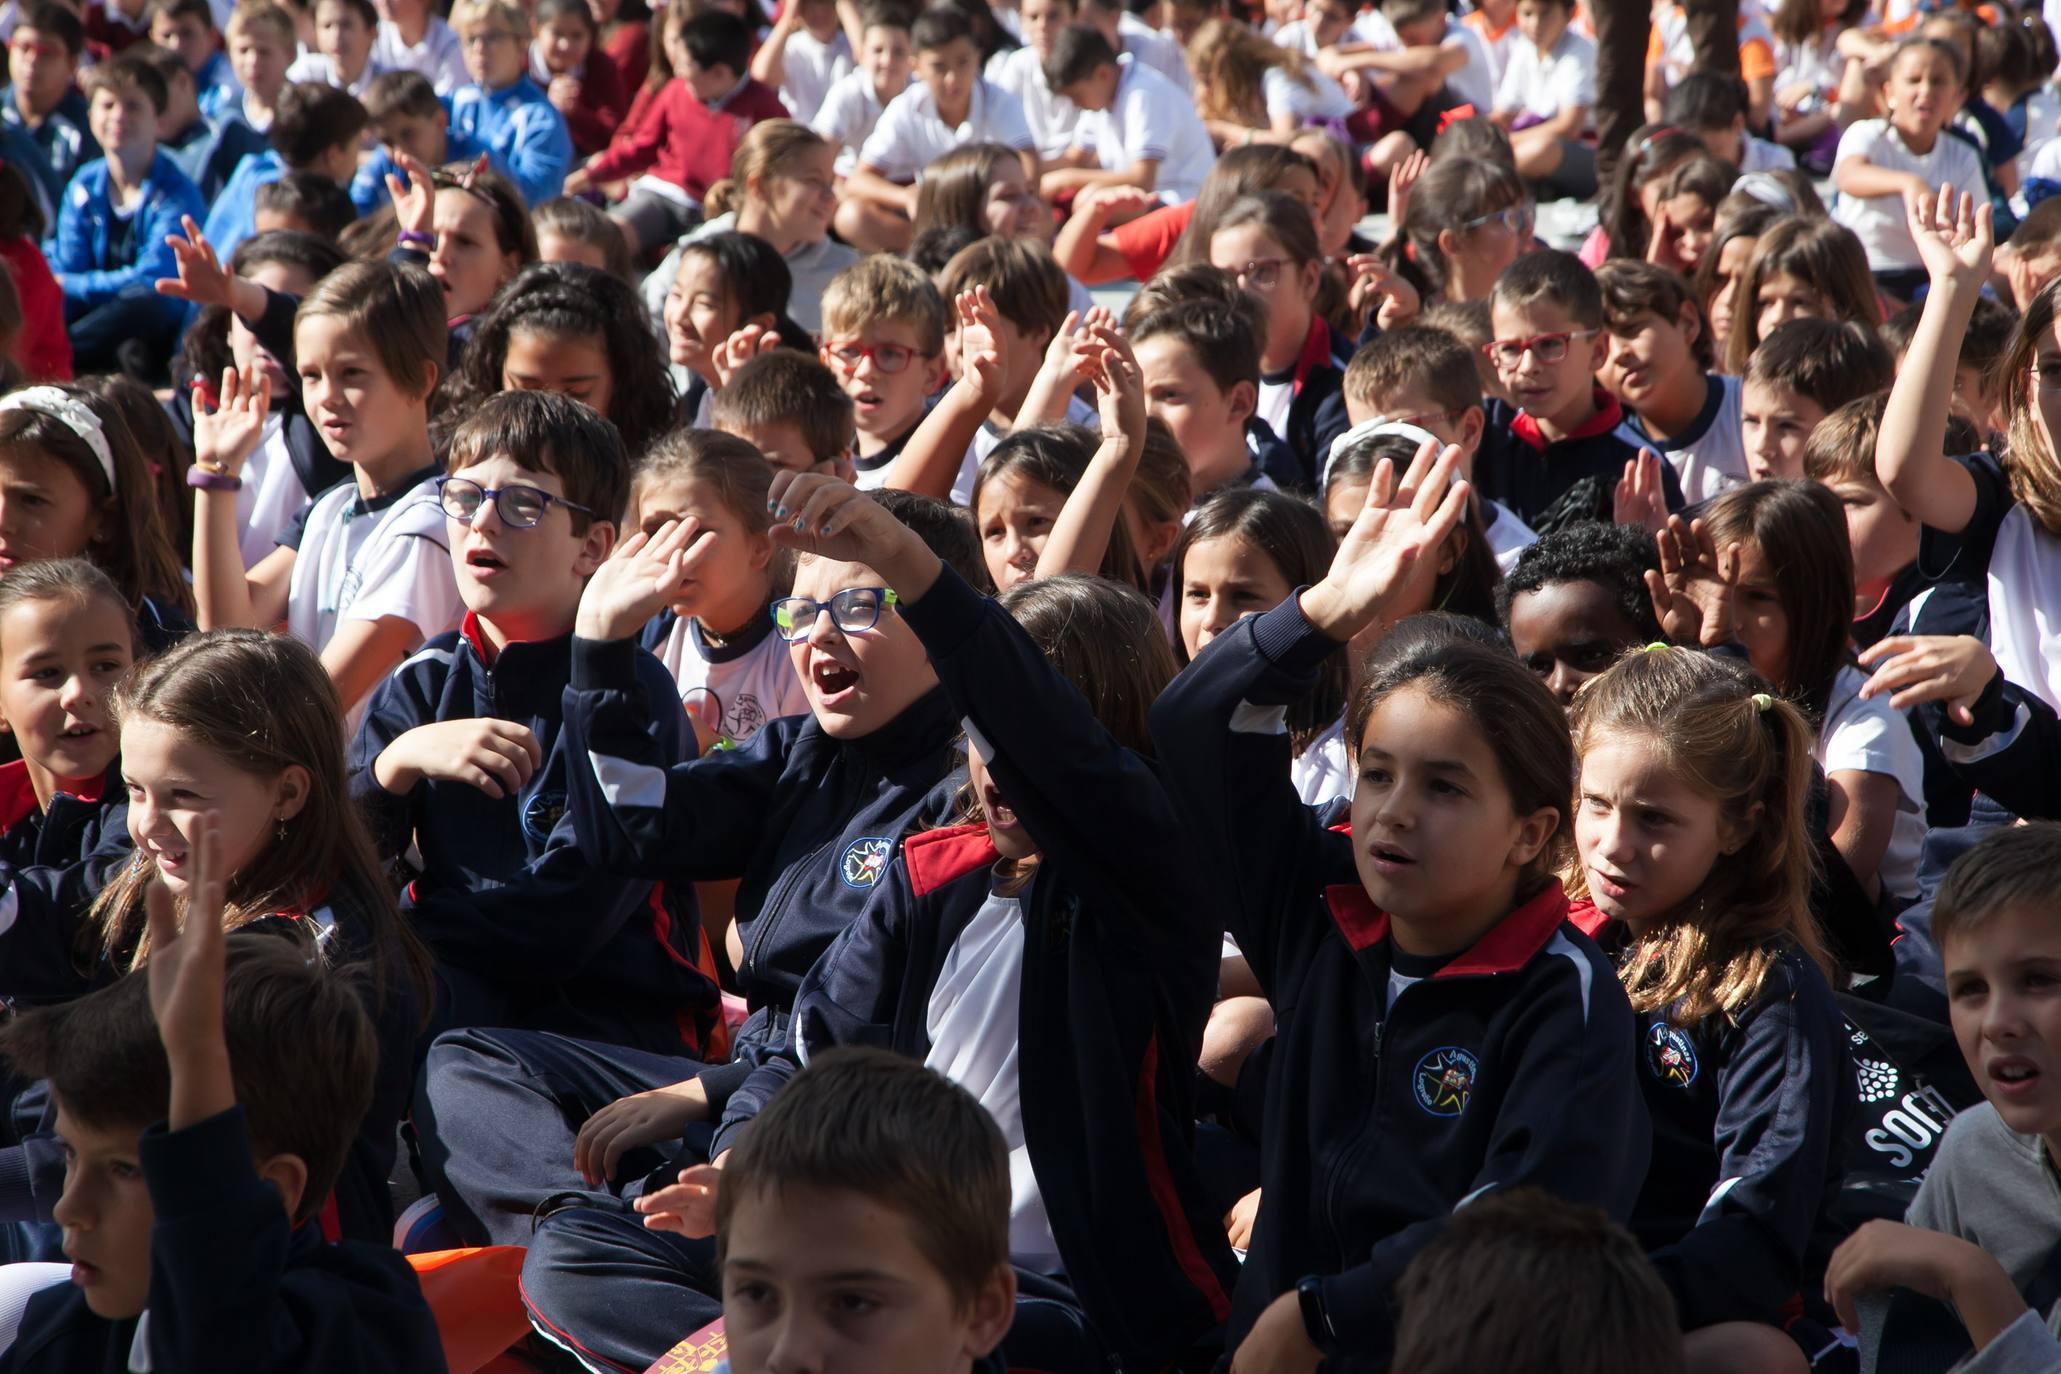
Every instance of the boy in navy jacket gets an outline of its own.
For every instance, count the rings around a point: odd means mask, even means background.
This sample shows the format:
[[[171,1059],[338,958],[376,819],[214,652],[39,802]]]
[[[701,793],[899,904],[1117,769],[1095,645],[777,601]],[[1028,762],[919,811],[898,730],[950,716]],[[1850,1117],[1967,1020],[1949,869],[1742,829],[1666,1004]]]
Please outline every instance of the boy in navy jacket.
[[[512,391],[492,397],[461,424],[452,442],[442,491],[457,585],[469,610],[459,631],[431,640],[375,691],[350,754],[354,794],[386,856],[399,856],[414,845],[421,873],[403,895],[403,908],[439,960],[443,1025],[540,1027],[661,1053],[708,1057],[717,1021],[717,996],[691,900],[585,861],[564,832],[553,844],[573,770],[584,766],[561,729],[564,693],[571,674],[571,624],[587,579],[612,547],[629,484],[628,461],[614,426],[587,406],[555,392]],[[687,724],[669,676],[652,656],[637,652],[629,662],[629,690],[643,695],[653,756],[675,761],[687,755]]]
[[[705,1157],[708,1129],[768,1046],[778,1043],[800,981],[831,942],[863,910],[907,832],[930,828],[951,812],[958,719],[876,572],[858,564],[804,558],[793,594],[805,603],[783,629],[812,714],[771,721],[746,747],[679,761],[655,736],[655,719],[681,714],[676,694],[663,704],[637,680],[637,632],[668,605],[713,536],[669,523],[653,540],[669,540],[664,576],[636,578],[634,553],[652,543],[639,534],[599,571],[581,602],[564,713],[565,749],[587,765],[567,771],[568,814],[581,851],[599,869],[681,883],[737,879],[734,976],[752,1011],[727,1056],[643,1055],[536,1032],[453,1031],[431,1047],[415,1115],[438,1194],[460,1236],[526,1245],[538,1204],[569,1193],[606,1205],[617,1184],[634,1183],[663,1157],[643,1150],[576,1167],[573,1126],[627,1098],[625,1114],[653,1108],[654,1131],[638,1143],[677,1148],[692,1125],[695,1157]],[[985,577],[972,526],[942,502],[886,490],[873,495],[970,580]]]
[[[987,601],[864,498],[818,476],[776,479],[775,496],[793,505],[807,488],[860,512],[835,538],[887,577],[969,735],[974,789],[987,820],[910,838],[863,916],[839,937],[802,983],[785,1052],[766,1061],[730,1100],[710,1151],[721,1159],[800,1064],[840,1045],[884,1045],[949,1075],[988,1104],[1019,1161],[1010,1241],[1022,1291],[1036,1299],[1004,1344],[1012,1366],[1036,1368],[1103,1366],[1162,1369],[1222,1323],[1237,1274],[1223,1228],[1191,1158],[1194,1064],[1214,991],[1224,915],[1193,836],[1148,755],[1144,710],[1175,667],[1150,602],[1115,585],[1080,577],[1045,580]],[[541,1223],[524,1269],[524,1292],[540,1321],[617,1364],[647,1363],[716,1313],[705,1248],[648,1230],[625,1208],[608,1215],[562,1212]],[[605,1295],[590,1280],[597,1271],[625,1276]],[[618,1264],[601,1258],[612,1217]]]
[[[141,55],[123,55],[91,68],[85,79],[90,95],[89,122],[108,155],[81,168],[66,191],[47,256],[64,295],[68,329],[78,373],[126,370],[147,378],[164,373],[181,315],[180,305],[155,293],[154,282],[174,271],[174,258],[165,240],[179,230],[183,218],[204,212],[198,191],[157,143],[157,122],[168,102],[163,79]]]
[[[446,1368],[437,1327],[406,1260],[388,1248],[323,1240],[317,1221],[372,1097],[378,1042],[357,992],[291,936],[272,930],[223,935],[219,845],[203,831],[193,899],[182,927],[163,888],[150,892],[150,970],[62,1007],[31,1013],[6,1028],[4,1050],[16,1072],[50,1078],[67,1155],[65,1190],[55,1209],[73,1276],[31,1298],[0,1372],[151,1369],[166,1374],[232,1369],[253,1374],[303,1374],[380,1369],[438,1372]]]

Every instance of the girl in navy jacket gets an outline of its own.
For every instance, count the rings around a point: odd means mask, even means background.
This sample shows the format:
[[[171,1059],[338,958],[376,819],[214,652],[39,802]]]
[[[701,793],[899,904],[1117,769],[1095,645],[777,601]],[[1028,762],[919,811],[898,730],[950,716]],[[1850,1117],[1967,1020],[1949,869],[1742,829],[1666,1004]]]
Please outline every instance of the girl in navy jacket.
[[[1734,662],[1694,651],[1659,647],[1630,655],[1583,687],[1571,717],[1580,770],[1574,830],[1586,903],[1575,917],[1615,955],[1638,1018],[1638,1076],[1653,1122],[1652,1166],[1631,1223],[1675,1297],[1693,1365],[1724,1350],[1727,1357],[1697,1367],[1765,1370],[1797,1365],[1795,1341],[1777,1330],[1807,1282],[1807,1245],[1838,1177],[1843,1128],[1854,1106],[1855,1082],[1823,949],[1809,911],[1811,845],[1803,812],[1811,779],[1813,735],[1802,714]]]
[[[1218,637],[1165,692],[1151,714],[1154,742],[1231,902],[1230,925],[1279,1021],[1276,1039],[1246,1059],[1235,1088],[1244,1104],[1263,1104],[1262,1202],[1226,1332],[1235,1371],[1385,1369],[1393,1341],[1392,1291],[1404,1268],[1456,1208],[1487,1190],[1529,1185],[1628,1215],[1651,1138],[1633,1078],[1632,1014],[1601,953],[1572,926],[1552,866],[1565,832],[1573,762],[1562,712],[1541,683],[1505,652],[1437,630],[1392,632],[1355,694],[1346,726],[1358,767],[1349,831],[1330,830],[1292,791],[1284,716],[1327,656],[1380,614],[1415,558],[1431,556],[1465,511],[1467,484],[1452,480],[1459,450],[1423,448],[1399,484],[1387,459],[1377,466],[1365,505],[1321,583]]]
[[[997,603],[983,599],[872,503],[825,478],[778,474],[773,490],[790,504],[820,492],[833,532],[821,545],[894,542],[896,551],[855,553],[889,580],[967,731],[971,823],[910,838],[864,916],[840,936],[806,978],[796,1003],[791,1055],[767,1063],[732,1100],[714,1144],[720,1154],[800,1059],[835,1044],[884,1044],[957,1078],[988,1105],[1034,1181],[1017,1189],[1011,1243],[1020,1267],[1065,1274],[1105,1362],[1114,1354],[1127,1369],[1162,1369],[1223,1321],[1238,1268],[1191,1159],[1193,1068],[1215,986],[1223,912],[1203,854],[1149,755],[1146,712],[1175,667],[1152,604],[1119,584],[1076,574],[1022,584]],[[1021,1338],[1006,1344],[1012,1363],[1041,1363]],[[992,1000],[977,988],[1000,970]],[[965,1015],[983,1004],[991,1010],[970,1026]]]

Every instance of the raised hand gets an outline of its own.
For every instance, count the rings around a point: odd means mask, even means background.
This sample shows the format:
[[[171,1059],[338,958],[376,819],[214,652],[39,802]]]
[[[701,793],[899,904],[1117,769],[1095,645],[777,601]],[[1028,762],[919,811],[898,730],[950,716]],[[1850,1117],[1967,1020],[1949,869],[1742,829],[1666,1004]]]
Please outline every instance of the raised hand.
[[[808,554],[837,561],[863,564],[877,572],[903,600],[912,602],[929,589],[939,572],[939,560],[922,539],[866,494],[821,473],[775,472],[768,496],[774,522],[770,532],[775,542]]]
[[[145,900],[145,919],[150,951],[146,966],[150,1004],[172,1073],[169,1126],[177,1131],[233,1107],[234,1091],[223,1024],[226,948],[223,921],[227,875],[213,813],[198,813],[187,836],[194,863],[182,927],[172,894],[160,879],[151,881]]]
[[[1729,642],[1733,636],[1733,604],[1743,549],[1735,542],[1720,550],[1701,520],[1687,521],[1675,514],[1655,537],[1660,570],[1645,572],[1645,580],[1663,630],[1674,644],[1710,646]]]
[[[210,411],[205,404],[202,378],[194,378],[193,430],[196,462],[206,469],[235,477],[261,441],[270,401],[270,379],[254,366],[241,373],[233,366],[224,369],[217,406]]]
[[[716,533],[691,520],[667,522],[651,535],[640,532],[630,537],[598,568],[584,590],[577,610],[575,634],[592,641],[631,638],[658,612],[679,596],[701,558],[712,548]]]
[[[221,262],[215,250],[203,235],[200,225],[191,216],[182,216],[183,234],[168,235],[165,241],[175,256],[177,277],[156,280],[154,286],[158,293],[204,307],[211,306],[234,307],[236,278]]]
[[[397,231],[429,235],[433,233],[436,190],[431,173],[427,166],[411,155],[396,148],[390,150],[390,157],[400,169],[400,176],[388,172],[385,181],[396,212]]]
[[[1656,536],[1666,527],[1668,517],[1659,458],[1651,449],[1641,447],[1637,459],[1626,463],[1623,475],[1615,490],[1613,519],[1615,523],[1640,526]]]
[[[780,346],[781,338],[777,331],[753,323],[734,332],[717,345],[711,355],[711,363],[717,374],[717,386],[726,386],[736,371],[752,358],[772,351]]]
[[[999,312],[985,286],[977,285],[958,294],[954,302],[961,356],[960,381],[991,409],[1001,399],[1001,388],[1007,372],[1007,346]]]
[[[1388,184],[1388,205],[1391,222],[1399,226],[1403,223],[1411,190],[1430,165],[1429,154],[1421,150],[1415,150],[1390,168]]]
[[[1407,322],[1421,312],[1421,296],[1409,281],[1393,271],[1376,254],[1356,254],[1346,258],[1346,266],[1354,276],[1347,298],[1354,319],[1363,321],[1369,307],[1376,309],[1376,324],[1385,330]]]
[[[1891,706],[1900,711],[1925,702],[1945,702],[1950,719],[1964,727],[1973,724],[1972,707],[2000,670],[1988,647],[1971,636],[1904,636],[1887,637],[1860,653],[1859,661],[1875,670],[1859,694],[1866,699],[1889,693]]]
[[[1979,290],[1989,277],[1994,251],[1993,213],[1987,199],[1978,205],[1967,193],[1956,196],[1951,186],[1943,184],[1937,194],[1912,195],[1906,202],[1907,225],[1932,283],[1967,290]]]
[[[1326,577],[1301,595],[1301,610],[1313,626],[1343,643],[1376,619],[1405,583],[1410,567],[1421,558],[1431,556],[1459,524],[1467,508],[1470,484],[1455,476],[1461,450],[1428,441],[1421,446],[1399,482],[1388,459],[1376,464],[1363,508],[1342,539]]]
[[[1095,338],[1100,346],[1099,364],[1091,378],[1096,392],[1098,416],[1104,440],[1120,435],[1134,456],[1142,450],[1147,416],[1141,369],[1127,340],[1110,325],[1105,323],[1095,327]]]

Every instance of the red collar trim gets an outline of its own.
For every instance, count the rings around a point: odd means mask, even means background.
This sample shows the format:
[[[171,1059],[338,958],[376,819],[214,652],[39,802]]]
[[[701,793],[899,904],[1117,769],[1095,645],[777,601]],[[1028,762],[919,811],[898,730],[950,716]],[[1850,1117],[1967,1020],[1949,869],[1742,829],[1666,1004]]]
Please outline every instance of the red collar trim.
[[[1613,394],[1598,385],[1591,391],[1597,412],[1559,443],[1593,437],[1616,429],[1623,421],[1622,405]],[[1511,423],[1512,433],[1531,448],[1543,452],[1550,444],[1540,431],[1538,420],[1528,412],[1520,411]]]
[[[1518,971],[1539,953],[1571,912],[1563,889],[1557,879],[1486,932],[1476,944],[1439,970],[1437,978],[1486,975]],[[1327,886],[1324,895],[1334,922],[1357,954],[1388,936],[1389,919],[1357,883]]]
[[[26,817],[36,813],[39,807],[32,778],[26,761],[18,759],[0,766],[0,832],[9,829]],[[99,801],[105,792],[107,778],[105,774],[97,778],[74,782],[73,786],[60,788],[60,795],[69,795],[89,803]]]
[[[972,872],[992,866],[1000,858],[983,823],[975,823],[926,832],[910,838],[901,846],[913,896],[924,896]]]
[[[1315,367],[1329,362],[1332,357],[1330,342],[1330,326],[1323,316],[1313,313],[1310,328],[1295,366],[1293,389],[1299,393],[1308,375]]]
[[[1586,935],[1594,938],[1608,922],[1608,918],[1590,900],[1584,899],[1569,906],[1567,919]]]
[[[497,651],[485,636],[482,624],[476,612],[468,610],[461,621],[460,632],[484,664],[491,667],[496,663],[500,653],[521,644],[544,642],[531,640],[511,639]]]

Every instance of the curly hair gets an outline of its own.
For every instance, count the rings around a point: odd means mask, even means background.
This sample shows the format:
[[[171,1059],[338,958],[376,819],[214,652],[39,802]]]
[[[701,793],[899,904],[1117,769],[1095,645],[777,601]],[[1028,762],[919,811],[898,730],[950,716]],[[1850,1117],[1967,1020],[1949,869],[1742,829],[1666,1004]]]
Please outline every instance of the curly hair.
[[[1496,591],[1497,619],[1507,628],[1512,604],[1518,596],[1573,582],[1593,582],[1609,591],[1617,609],[1648,643],[1664,639],[1644,579],[1645,571],[1659,569],[1654,539],[1637,526],[1583,520],[1547,534],[1522,550]]]
[[[600,340],[607,354],[612,381],[606,417],[615,423],[631,456],[638,453],[669,426],[676,401],[672,380],[662,360],[667,356],[634,289],[620,278],[581,264],[554,262],[529,264],[511,281],[481,321],[445,387],[445,415],[465,414],[489,397],[506,389],[503,370],[511,337],[518,329],[554,337]]]

